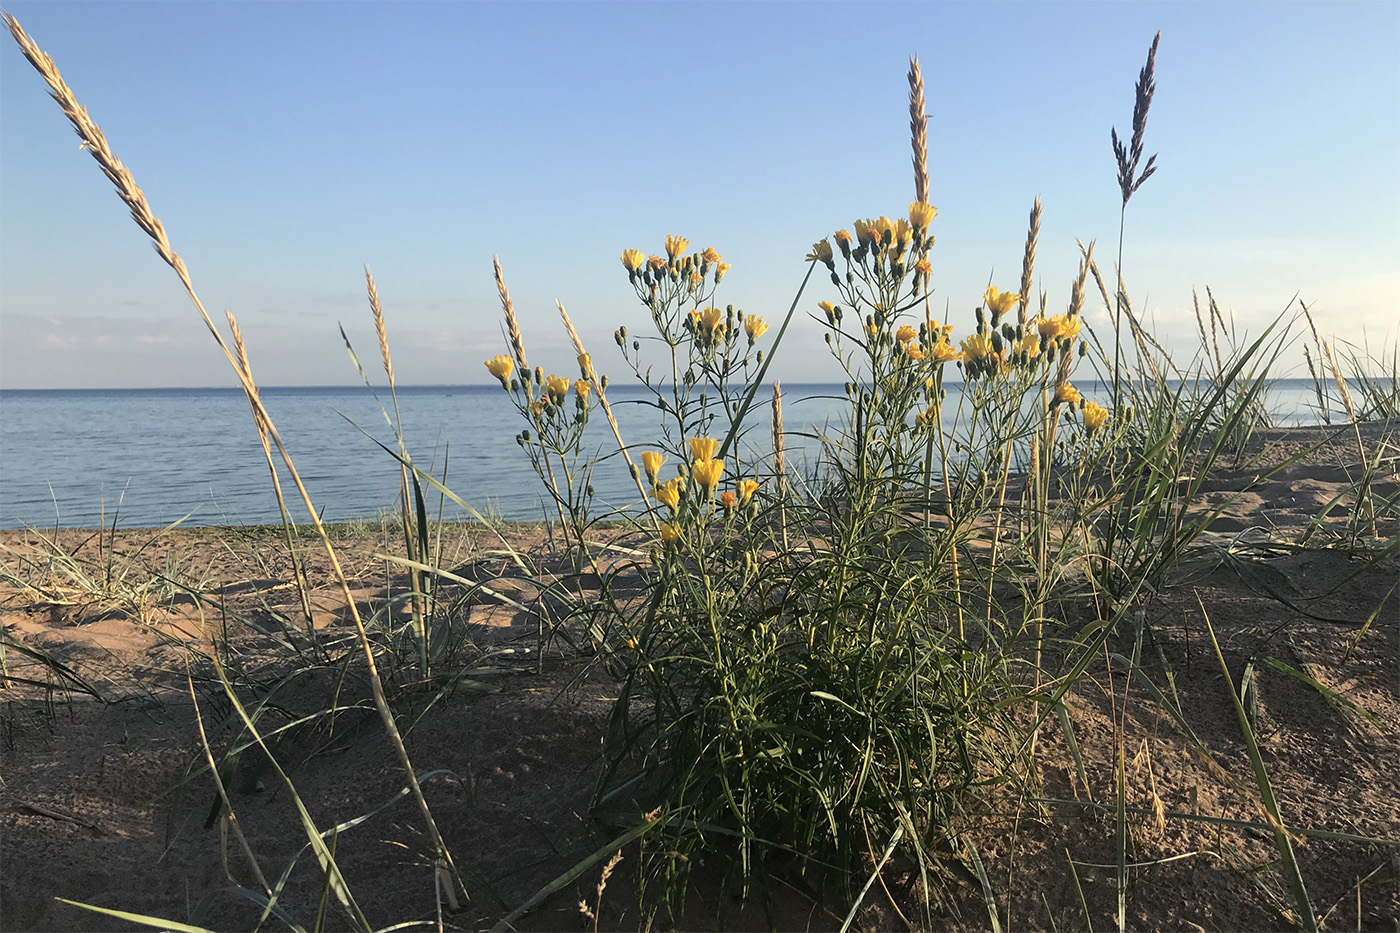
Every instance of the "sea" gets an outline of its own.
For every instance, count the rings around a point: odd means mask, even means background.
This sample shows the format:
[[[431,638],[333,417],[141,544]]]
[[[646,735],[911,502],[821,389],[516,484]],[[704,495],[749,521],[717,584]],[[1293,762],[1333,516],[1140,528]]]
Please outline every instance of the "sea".
[[[269,468],[241,388],[162,388],[158,389],[0,390],[0,528],[218,526],[269,524],[280,520]],[[477,514],[430,490],[429,512],[449,520],[470,520],[477,515],[514,521],[547,520],[555,507],[515,437],[528,426],[500,386],[437,386],[398,387],[396,395],[404,442],[414,462],[440,479]],[[399,450],[390,422],[395,404],[384,389],[360,387],[264,387],[260,393],[323,520],[375,519],[396,506],[400,484],[400,463],[384,449]],[[837,430],[850,409],[841,384],[783,385],[785,444],[792,469],[807,474],[820,457],[819,430]],[[585,434],[585,449],[599,458],[592,477],[595,516],[634,509],[638,495],[602,412],[594,412]],[[641,386],[614,386],[608,392],[624,442],[639,451],[656,444],[663,418]],[[1314,386],[1310,379],[1280,379],[1269,388],[1268,406],[1275,425],[1294,425],[1320,422]],[[760,390],[744,442],[750,454],[770,452],[768,392]],[[282,484],[296,521],[306,521],[305,508],[282,467]],[[950,404],[960,387],[948,384]]]

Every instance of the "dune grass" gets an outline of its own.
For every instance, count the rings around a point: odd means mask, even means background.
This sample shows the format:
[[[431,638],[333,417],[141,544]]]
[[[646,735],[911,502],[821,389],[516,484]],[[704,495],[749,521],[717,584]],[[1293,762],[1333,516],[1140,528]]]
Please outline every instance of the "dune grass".
[[[751,900],[796,877],[824,890],[848,928],[868,898],[881,893],[911,926],[932,926],[953,865],[975,874],[993,927],[1011,926],[970,832],[984,803],[1008,795],[1047,808],[1035,752],[1047,722],[1064,730],[1086,788],[1068,696],[1101,659],[1141,678],[1182,727],[1181,698],[1147,678],[1140,655],[1153,640],[1141,610],[1220,512],[1198,508],[1204,480],[1267,422],[1266,387],[1288,341],[1288,313],[1255,338],[1235,333],[1210,295],[1195,359],[1174,361],[1135,316],[1122,275],[1125,229],[1121,223],[1112,295],[1088,245],[1053,314],[1049,292],[1032,295],[1042,204],[1031,208],[1020,279],[945,320],[930,304],[936,210],[930,202],[922,76],[916,58],[908,69],[915,197],[904,217],[859,219],[812,244],[805,276],[783,318],[769,320],[722,303],[724,257],[673,235],[653,254],[625,249],[621,270],[644,313],[614,334],[622,368],[654,394],[655,435],[624,439],[608,403],[609,378],[558,305],[579,364],[576,377],[533,370],[500,262],[493,268],[509,340],[487,365],[524,422],[516,440],[550,501],[567,561],[562,571],[514,548],[498,521],[472,511],[496,537],[512,583],[534,589],[542,637],[572,638],[591,675],[618,678],[596,805],[631,806],[631,827],[502,920],[500,928],[608,859],[587,917],[596,924],[614,855],[643,840],[636,863],[645,910],[680,913],[702,857],[728,888]],[[322,524],[257,390],[248,351],[231,314],[227,340],[209,316],[146,198],[50,60],[7,14],[10,31],[191,300],[243,385],[269,468],[281,457],[311,522],[300,526],[276,488],[304,617],[299,664],[346,670],[315,628],[298,541],[309,533],[324,550],[355,624],[358,669],[402,770],[403,792],[417,807],[438,923],[470,890],[433,818],[403,738],[396,701],[421,687],[440,699],[487,659],[450,621],[448,586],[509,603],[513,597],[448,569],[434,498],[472,508],[403,444],[385,313],[372,275],[365,279],[385,377],[401,501],[377,523],[403,550],[376,555],[408,575],[408,624],[391,623],[392,603],[362,619],[330,528]],[[277,756],[276,731],[262,718],[275,688],[250,707],[228,659],[213,651],[198,707],[219,708],[228,741],[212,742],[200,720],[205,762],[229,826],[238,818],[219,776],[245,751],[260,749],[299,810],[307,845],[279,874],[239,842],[259,884],[240,890],[288,928],[371,928],[335,858],[367,813],[324,826],[313,819]],[[815,319],[846,379],[846,415],[817,436],[822,455],[814,471],[795,472],[785,459],[781,393],[766,373],[797,313]],[[1338,361],[1317,341],[1349,420],[1394,416],[1395,375],[1377,378],[1362,354]],[[1232,690],[1299,927],[1316,929],[1316,916],[1288,841],[1293,828],[1270,793],[1241,694]],[[1136,89],[1131,142],[1113,140],[1123,209],[1156,168],[1155,155],[1139,171],[1159,40],[1154,40]],[[1131,821],[1123,731],[1129,697],[1115,692],[1115,799],[1117,928],[1126,928]],[[325,884],[315,916],[291,917],[278,898],[298,859],[310,851]],[[637,484],[637,509],[623,515],[597,513],[590,477],[620,464]],[[1113,334],[1101,341],[1084,318],[1090,278],[1112,312]],[[1379,513],[1362,476],[1355,524],[1394,553],[1375,525]],[[582,441],[593,417],[607,419],[618,448],[600,459]],[[886,872],[891,865],[920,879],[911,896],[891,895]],[[1350,402],[1342,366],[1362,385],[1363,405]],[[600,541],[600,529],[630,528],[627,544]],[[110,915],[159,927],[196,928],[108,910]],[[1109,395],[1093,400],[1079,390],[1100,375]],[[1382,451],[1360,448],[1361,460],[1380,472]],[[955,378],[965,386],[954,406],[944,386]],[[1331,410],[1331,391],[1318,382],[1319,405]]]

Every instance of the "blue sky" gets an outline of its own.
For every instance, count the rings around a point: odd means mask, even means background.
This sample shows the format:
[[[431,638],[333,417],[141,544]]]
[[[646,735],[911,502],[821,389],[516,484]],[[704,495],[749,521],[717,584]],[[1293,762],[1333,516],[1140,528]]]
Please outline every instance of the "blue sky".
[[[553,300],[566,304],[604,371],[624,372],[611,353],[613,328],[644,322],[618,258],[626,246],[657,253],[669,232],[718,249],[733,266],[718,299],[770,319],[781,318],[802,278],[810,243],[859,217],[904,214],[912,197],[905,74],[909,53],[920,55],[928,93],[936,303],[964,330],[988,280],[1016,288],[1028,211],[1037,194],[1045,202],[1036,282],[1063,311],[1077,263],[1076,238],[1098,240],[1101,266],[1112,266],[1121,207],[1108,131],[1130,132],[1134,84],[1155,31],[1163,31],[1145,147],[1160,167],[1128,206],[1124,271],[1131,295],[1169,345],[1188,355],[1194,340],[1191,288],[1210,287],[1241,328],[1256,334],[1299,293],[1325,333],[1378,346],[1396,339],[1400,290],[1400,3],[672,3],[12,3],[5,5],[54,61],[148,195],[210,311],[237,314],[262,384],[331,384],[357,381],[335,327],[342,322],[364,357],[376,356],[361,269],[372,267],[386,311],[398,379],[411,383],[488,383],[481,360],[504,350],[490,261],[500,255],[534,363],[573,369]],[[0,53],[0,386],[12,388],[235,384],[172,272],[161,263],[8,36]],[[834,378],[817,325],[804,319],[781,348],[770,373],[789,382]],[[815,277],[801,308],[831,296]]]

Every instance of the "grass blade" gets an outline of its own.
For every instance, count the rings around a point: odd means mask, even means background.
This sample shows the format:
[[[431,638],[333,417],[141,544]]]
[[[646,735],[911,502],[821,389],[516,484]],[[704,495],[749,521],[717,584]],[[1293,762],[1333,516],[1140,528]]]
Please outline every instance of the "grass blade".
[[[1208,614],[1201,602],[1201,610],[1242,730],[1264,807],[1273,824],[1272,829],[1284,872],[1298,912],[1297,920],[1301,928],[1310,933],[1316,933],[1318,924],[1292,848],[1288,830],[1282,820],[1249,717],[1234,684]]]

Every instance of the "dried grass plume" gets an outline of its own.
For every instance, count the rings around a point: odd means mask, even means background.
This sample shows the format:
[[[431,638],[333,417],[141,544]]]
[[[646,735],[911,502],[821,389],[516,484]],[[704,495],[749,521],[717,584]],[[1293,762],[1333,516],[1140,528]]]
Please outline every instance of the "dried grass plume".
[[[915,186],[915,201],[928,203],[929,198],[929,177],[927,167],[927,119],[923,80],[917,56],[911,56],[908,77],[910,88],[910,126]]]

